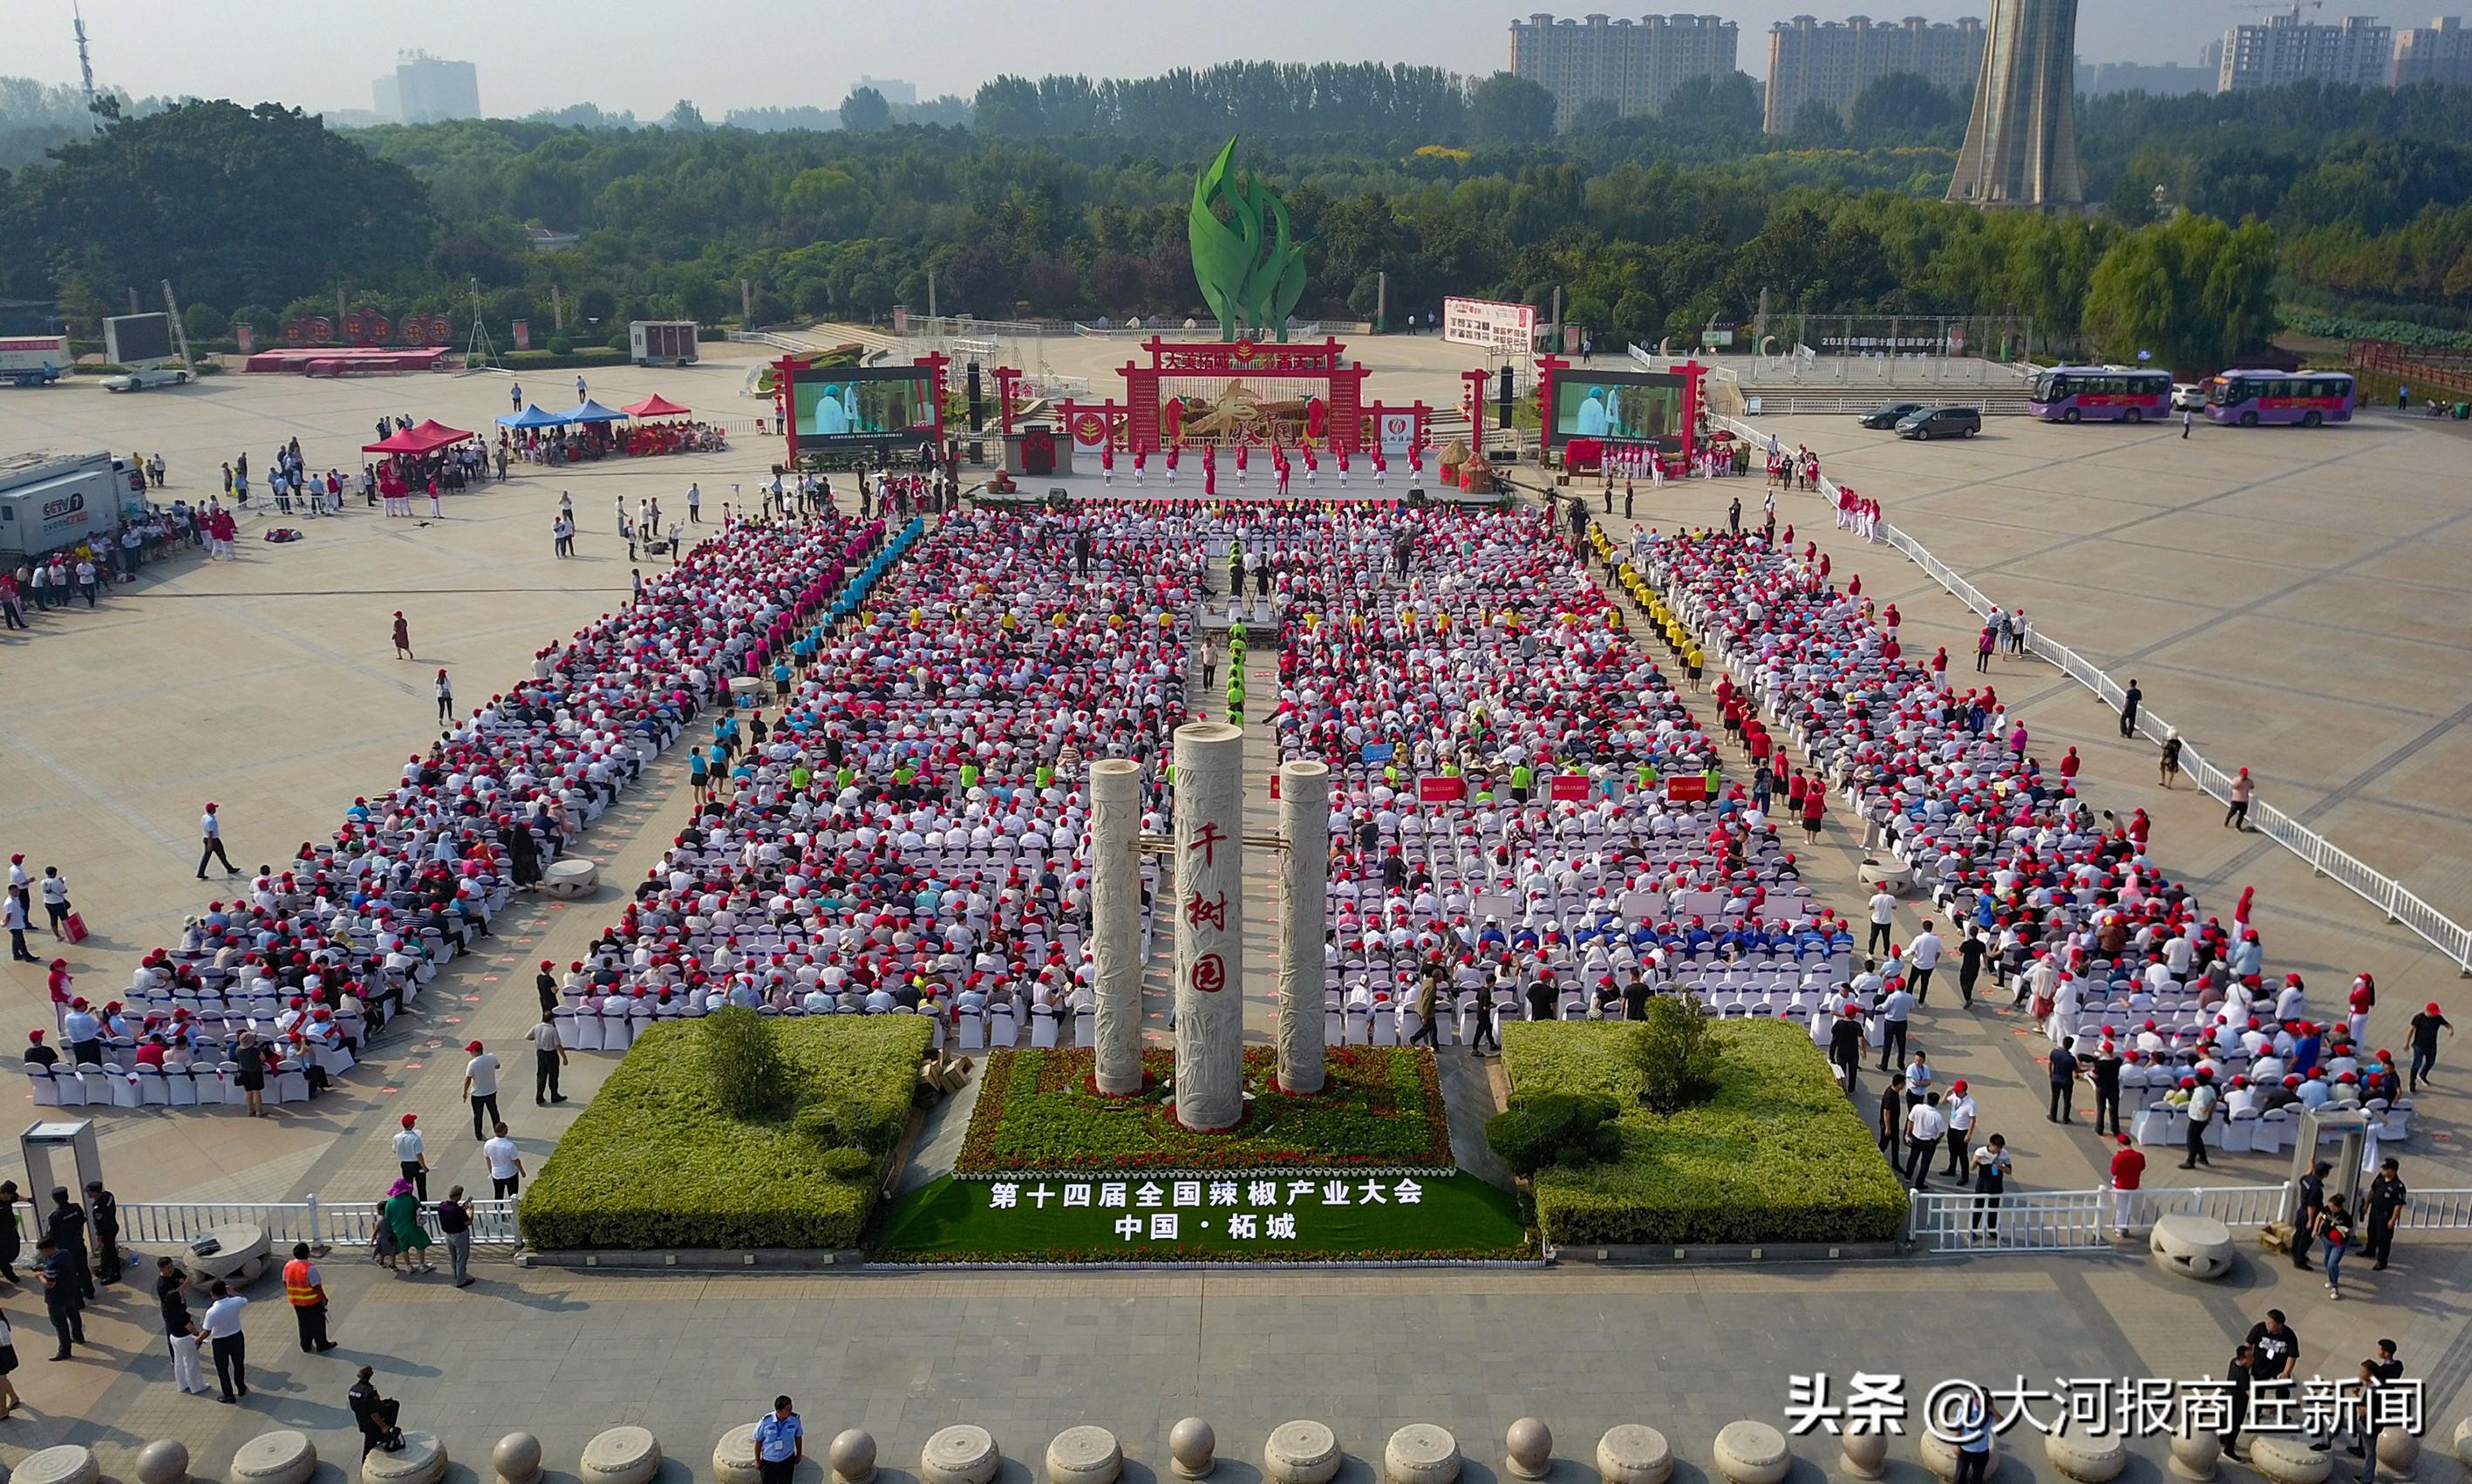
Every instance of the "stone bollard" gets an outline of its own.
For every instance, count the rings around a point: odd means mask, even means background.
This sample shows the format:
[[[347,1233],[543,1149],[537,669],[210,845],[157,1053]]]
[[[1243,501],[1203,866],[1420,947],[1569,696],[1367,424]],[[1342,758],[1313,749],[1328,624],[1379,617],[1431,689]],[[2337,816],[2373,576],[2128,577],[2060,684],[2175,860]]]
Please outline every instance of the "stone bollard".
[[[1885,1432],[1868,1430],[1861,1432],[1846,1432],[1841,1436],[1840,1466],[1844,1472],[1856,1478],[1875,1480],[1883,1476],[1888,1449],[1888,1438]]]
[[[1330,1427],[1308,1419],[1284,1423],[1271,1432],[1264,1445],[1264,1472],[1271,1484],[1328,1484],[1338,1472],[1343,1458]]]
[[[738,1425],[720,1436],[712,1452],[712,1472],[719,1484],[760,1484],[761,1471],[759,1467],[755,1438],[756,1423]]]
[[[537,1436],[525,1431],[515,1431],[503,1436],[491,1450],[492,1470],[502,1484],[533,1484],[540,1477],[543,1450]]]
[[[650,1430],[633,1425],[606,1429],[588,1442],[582,1452],[577,1472],[582,1484],[649,1484],[661,1469],[663,1454],[656,1438]]]
[[[1716,1469],[1731,1484],[1778,1484],[1792,1468],[1792,1455],[1782,1432],[1771,1425],[1742,1419],[1724,1425],[1716,1438],[1713,1452]]]
[[[1506,1434],[1506,1471],[1515,1477],[1532,1480],[1545,1478],[1551,1470],[1554,1441],[1550,1428],[1538,1419],[1524,1416],[1511,1424]]]
[[[97,1484],[100,1467],[90,1449],[79,1445],[59,1445],[30,1453],[13,1471],[10,1477],[26,1479],[29,1484]]]
[[[1177,1477],[1192,1480],[1208,1477],[1215,1470],[1215,1433],[1208,1423],[1197,1417],[1187,1417],[1177,1423],[1168,1437],[1173,1471]]]
[[[2378,1431],[2371,1450],[2375,1459],[2377,1475],[2390,1481],[2408,1480],[2413,1477],[2421,1452],[2421,1443],[2417,1437],[2398,1426],[2389,1425]]]
[[[1114,1484],[1122,1472],[1123,1453],[1115,1434],[1104,1427],[1082,1424],[1063,1430],[1052,1440],[1045,1455],[1049,1484]]]
[[[318,1469],[318,1454],[310,1439],[300,1431],[286,1429],[265,1433],[242,1445],[235,1452],[227,1474],[234,1484],[306,1484]]]
[[[1597,1468],[1606,1484],[1665,1484],[1672,1474],[1673,1459],[1669,1443],[1659,1430],[1643,1425],[1628,1424],[1611,1427],[1602,1436],[1596,1451]]]
[[[1957,1476],[1960,1449],[1955,1442],[1927,1427],[1919,1438],[1918,1450],[1920,1461],[1933,1475],[1946,1481],[1954,1481]],[[1985,1472],[1985,1478],[1998,1471],[2000,1450],[1995,1438]]]
[[[2325,1484],[2333,1471],[2333,1459],[2328,1451],[2311,1447],[2301,1438],[2273,1434],[2253,1435],[2248,1446],[2248,1462],[2251,1468],[2270,1484]]]
[[[877,1475],[875,1439],[864,1429],[850,1428],[836,1435],[829,1446],[827,1459],[833,1484],[872,1484]]]
[[[1455,1484],[1461,1471],[1462,1456],[1454,1434],[1436,1424],[1413,1423],[1394,1431],[1385,1448],[1385,1472],[1390,1484]]]
[[[2460,1462],[2472,1469],[2472,1418],[2467,1418],[2458,1424],[2453,1436],[2454,1449]]]
[[[364,1456],[361,1466],[362,1484],[440,1484],[450,1462],[441,1442],[435,1433],[405,1430],[401,1449],[392,1451],[374,1449]]]
[[[2216,1477],[2222,1449],[2220,1435],[2210,1431],[2174,1433],[2170,1441],[2169,1471],[2175,1477],[2205,1484]]]
[[[928,1439],[922,1450],[920,1473],[926,1484],[988,1484],[1002,1466],[1002,1457],[994,1439],[986,1428],[970,1425],[958,1425],[942,1428]]]
[[[2056,1431],[2043,1435],[2043,1449],[2046,1459],[2060,1475],[2080,1484],[2108,1484],[2120,1474],[2127,1463],[2125,1443],[2114,1433],[2072,1433]]]
[[[151,1442],[141,1450],[137,1463],[137,1478],[140,1484],[188,1484],[190,1456],[186,1446],[177,1440],[159,1439]]]

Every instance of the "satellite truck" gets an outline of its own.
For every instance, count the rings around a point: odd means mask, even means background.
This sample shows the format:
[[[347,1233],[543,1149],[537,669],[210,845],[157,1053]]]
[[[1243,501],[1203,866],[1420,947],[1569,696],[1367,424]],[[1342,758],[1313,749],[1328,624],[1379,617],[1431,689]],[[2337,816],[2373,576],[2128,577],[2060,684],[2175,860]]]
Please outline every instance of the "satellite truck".
[[[66,336],[0,336],[0,380],[21,387],[49,386],[69,374],[73,362]]]
[[[38,555],[116,533],[128,478],[121,461],[108,453],[27,452],[0,454],[0,558],[13,567],[17,559]]]

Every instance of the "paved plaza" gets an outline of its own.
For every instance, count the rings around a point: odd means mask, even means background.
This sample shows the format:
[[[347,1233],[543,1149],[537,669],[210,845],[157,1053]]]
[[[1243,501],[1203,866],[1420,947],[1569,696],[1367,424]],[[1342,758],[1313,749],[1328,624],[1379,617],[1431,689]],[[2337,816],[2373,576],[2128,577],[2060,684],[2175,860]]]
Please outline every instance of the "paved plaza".
[[[537,1431],[559,1473],[599,1427],[642,1421],[699,1476],[713,1437],[790,1390],[816,1438],[865,1425],[904,1475],[937,1425],[976,1420],[1031,1468],[1053,1432],[1084,1420],[1116,1428],[1135,1465],[1163,1476],[1167,1426],[1191,1412],[1215,1424],[1231,1478],[1249,1479],[1264,1432],[1291,1416],[1325,1419],[1360,1461],[1404,1420],[1457,1427],[1478,1481],[1498,1471],[1502,1427],[1524,1413],[1547,1420],[1575,1484],[1600,1429],[1628,1420],[1663,1426],[1694,1469],[1725,1421],[1780,1415],[1791,1372],[1899,1371],[1918,1393],[1943,1378],[2218,1376],[2234,1339],[2267,1305],[2284,1306],[2306,1339],[2303,1369],[2346,1376],[2379,1334],[2397,1337],[2442,1442],[2472,1379],[2471,1269],[2458,1237],[2407,1237],[2389,1274],[2353,1269],[2343,1304],[2277,1261],[2245,1261],[2228,1285],[2192,1286],[2124,1254],[1735,1269],[614,1277],[484,1263],[475,1288],[388,1276],[342,1252],[328,1265],[343,1349],[314,1360],[294,1349],[278,1290],[261,1284],[250,1331],[264,1380],[238,1409],[178,1394],[142,1295],[109,1298],[89,1319],[99,1351],[52,1366],[39,1302],[5,1294],[30,1410],[0,1427],[0,1463],[52,1441],[89,1442],[123,1480],[146,1438],[180,1436],[209,1478],[256,1429],[305,1426],[335,1465],[353,1460],[343,1393],[361,1361],[468,1466],[505,1430]],[[447,500],[443,521],[244,519],[236,563],[167,562],[104,601],[0,639],[0,850],[61,867],[95,936],[64,949],[83,994],[106,999],[222,886],[194,880],[196,814],[216,799],[237,862],[283,861],[432,737],[429,677],[445,664],[466,706],[525,672],[535,649],[625,600],[629,572],[610,506],[657,494],[675,518],[697,479],[708,519],[779,458],[779,442],[742,431],[760,406],[738,395],[749,360],[718,352],[699,369],[593,372],[592,395],[612,405],[656,391],[734,425],[732,452],[538,470]],[[1833,417],[1771,423],[2040,629],[2127,674],[2219,764],[2252,767],[2269,797],[2460,919],[2472,913],[2472,796],[2465,791],[2472,490],[2457,472],[2470,444],[2453,428],[2377,416],[2324,432],[2045,427],[2004,418],[1971,444],[1903,445]],[[336,1095],[258,1123],[226,1112],[98,1111],[107,1173],[123,1200],[375,1200],[394,1172],[385,1138],[408,1110],[429,1129],[434,1190],[487,1182],[458,1095],[464,1039],[509,1044],[534,1019],[533,964],[571,958],[619,909],[611,887],[588,903],[520,900]],[[2010,660],[1992,675],[2047,762],[2075,742],[2100,806],[2152,813],[2156,858],[2222,914],[2252,884],[2272,970],[2297,969],[2328,1002],[2364,968],[2379,979],[2370,1044],[2401,1048],[2404,1019],[2424,1001],[2466,1003],[2454,966],[2272,844],[2220,829],[2220,805],[2156,788],[2151,745],[2122,741],[2106,709],[2044,665]],[[352,470],[382,413],[480,428],[508,406],[503,377],[216,377],[185,391],[110,398],[89,384],[0,395],[0,447],[163,453],[173,496],[203,500],[223,460],[297,436],[311,468]],[[2040,1038],[1998,998],[1964,1012],[1946,987],[1918,1015],[1914,1040],[1975,1090],[2019,1157],[2014,1190],[2093,1187],[2107,1149],[2041,1119]],[[1946,644],[1963,681],[1976,624],[1902,556],[1837,530],[1816,496],[1789,494],[1778,513],[1904,614],[1910,654]],[[684,818],[683,766],[671,755],[583,837],[612,882],[637,880]],[[2472,1188],[2459,1098],[2472,1042],[2454,1041],[2401,1157],[2415,1189]],[[1462,348],[1394,340],[1367,343],[1376,397],[1457,406]],[[565,1109],[534,1109],[510,1079],[509,1119],[534,1169],[616,1058],[577,1052]],[[1757,521],[1758,478],[1638,492],[1641,524],[1715,523],[1737,495]],[[0,1037],[48,1023],[41,973],[16,964],[0,977]],[[1842,821],[1805,877],[1825,904],[1859,905]],[[1124,342],[1059,342],[1040,354],[1094,382],[1129,353]],[[1249,919],[1253,1036],[1270,1028],[1268,912]],[[2224,1156],[2211,1184],[2279,1182],[2284,1157]],[[575,496],[579,558],[554,559],[548,529],[561,488]],[[1497,1090],[1455,1052],[1445,1090],[1460,1109]],[[573,373],[547,372],[526,392],[548,407],[571,401]],[[420,661],[394,659],[386,626],[404,609]],[[1275,695],[1273,647],[1258,645],[1250,694]],[[1830,1445],[1803,1439],[1804,1472],[1834,1467]],[[1258,781],[1273,749],[1258,722],[1248,757]],[[299,544],[260,542],[269,524],[302,526]],[[1273,822],[1257,781],[1254,829]],[[2156,1150],[2157,1181],[2186,1179]]]

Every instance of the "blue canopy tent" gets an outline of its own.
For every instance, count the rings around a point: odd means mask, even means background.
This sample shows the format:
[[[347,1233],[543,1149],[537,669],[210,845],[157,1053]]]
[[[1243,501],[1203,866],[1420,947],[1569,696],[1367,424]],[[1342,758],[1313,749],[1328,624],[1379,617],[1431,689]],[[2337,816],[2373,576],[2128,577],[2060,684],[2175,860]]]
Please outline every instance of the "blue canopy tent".
[[[592,400],[588,400],[564,414],[563,421],[575,423],[606,423],[626,420],[627,414]]]
[[[531,429],[564,425],[575,420],[571,415],[548,412],[535,404],[530,404],[519,413],[502,415],[496,418],[498,425],[515,429]]]

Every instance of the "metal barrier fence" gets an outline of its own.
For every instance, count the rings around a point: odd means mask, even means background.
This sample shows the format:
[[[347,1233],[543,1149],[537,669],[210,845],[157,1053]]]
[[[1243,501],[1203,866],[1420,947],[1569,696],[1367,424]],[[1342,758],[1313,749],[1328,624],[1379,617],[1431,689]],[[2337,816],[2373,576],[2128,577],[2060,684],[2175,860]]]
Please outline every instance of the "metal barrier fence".
[[[2407,928],[2445,954],[2464,977],[2472,977],[2472,930],[2449,918],[2395,880],[2381,873],[2259,797],[2253,796],[2246,815],[2248,827],[2303,860],[2317,875],[2335,881],[2380,909],[2388,922]],[[1988,617],[1994,604],[1978,588],[1932,554],[1919,540],[1883,520],[1878,527],[1880,539],[1903,554],[1981,617]],[[2027,648],[2117,710],[2125,698],[2125,690],[2099,667],[2062,644],[2030,627]],[[2210,797],[2228,804],[2235,774],[2211,763],[2183,736],[2181,769]],[[2159,745],[2173,725],[2151,707],[2140,706],[2138,731]],[[1743,419],[1718,415],[1710,420],[1765,448],[1769,437]],[[1839,486],[1822,475],[1818,493],[1834,506]]]
[[[1984,1194],[1960,1191],[1912,1191],[1907,1237],[1922,1252],[2042,1252],[2110,1249],[2119,1224],[2115,1191],[2105,1189]],[[2133,1234],[2151,1225],[2158,1216],[2175,1213],[2210,1215],[2232,1228],[2251,1229],[2287,1219],[2294,1190],[2288,1181],[2278,1185],[2142,1190],[2131,1193],[2126,1228]],[[2412,1190],[2398,1231],[2472,1230],[2472,1189]]]
[[[313,1193],[297,1202],[117,1202],[121,1241],[133,1244],[183,1244],[218,1227],[251,1226],[265,1229],[272,1249],[279,1258],[297,1241],[319,1247],[366,1247],[371,1244],[379,1221],[375,1200],[324,1204]],[[474,1246],[513,1248],[520,1245],[516,1199],[491,1199],[467,1202]],[[29,1248],[43,1236],[43,1215],[30,1200],[12,1212],[25,1244]],[[422,1225],[434,1237],[439,1235],[435,1202],[422,1205]]]

